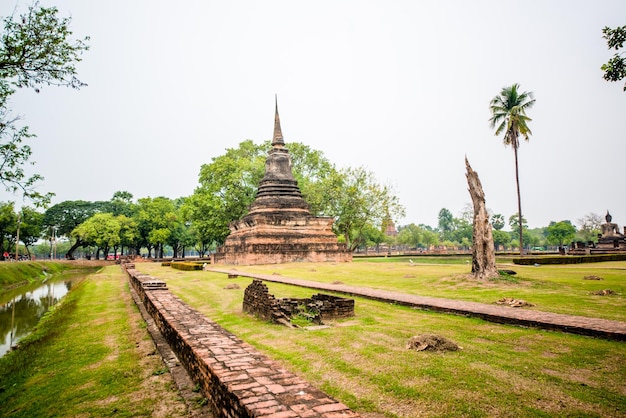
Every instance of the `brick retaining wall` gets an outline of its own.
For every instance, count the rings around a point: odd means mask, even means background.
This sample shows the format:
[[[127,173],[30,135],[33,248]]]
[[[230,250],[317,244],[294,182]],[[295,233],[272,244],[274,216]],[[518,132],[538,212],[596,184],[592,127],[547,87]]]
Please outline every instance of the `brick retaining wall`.
[[[344,405],[295,375],[187,305],[168,290],[164,282],[135,270],[131,263],[125,266],[132,285],[145,307],[191,377],[200,387],[203,394],[208,400],[216,416],[233,418],[260,417],[285,418],[294,417],[351,418],[360,416]]]

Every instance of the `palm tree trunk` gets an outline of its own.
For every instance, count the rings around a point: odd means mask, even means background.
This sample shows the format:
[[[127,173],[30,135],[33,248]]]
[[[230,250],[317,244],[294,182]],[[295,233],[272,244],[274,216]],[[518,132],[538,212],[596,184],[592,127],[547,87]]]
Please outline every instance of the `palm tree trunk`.
[[[523,227],[521,203],[521,197],[519,180],[518,163],[517,140],[513,145],[515,160],[515,171],[517,191],[518,205],[518,214],[519,234],[520,252],[520,256],[524,255],[523,238]]]

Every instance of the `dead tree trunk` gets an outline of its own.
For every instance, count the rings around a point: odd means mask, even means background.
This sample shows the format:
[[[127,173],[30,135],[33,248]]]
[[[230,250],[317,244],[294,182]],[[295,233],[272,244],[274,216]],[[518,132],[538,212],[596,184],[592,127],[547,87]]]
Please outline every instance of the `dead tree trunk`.
[[[479,279],[485,279],[494,278],[499,276],[495,260],[495,251],[491,225],[485,203],[485,198],[481,183],[477,173],[473,171],[466,157],[465,159],[467,171],[466,175],[473,204],[474,211],[473,230],[472,263],[472,272],[475,277]]]

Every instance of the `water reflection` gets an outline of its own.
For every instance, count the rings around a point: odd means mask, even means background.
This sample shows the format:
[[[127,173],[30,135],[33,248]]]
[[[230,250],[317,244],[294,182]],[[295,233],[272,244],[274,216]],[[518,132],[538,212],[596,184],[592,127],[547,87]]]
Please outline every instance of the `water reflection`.
[[[8,292],[0,296],[0,356],[4,355],[14,345],[31,331],[48,309],[55,304],[70,291],[77,277],[65,278],[43,284],[28,285]]]

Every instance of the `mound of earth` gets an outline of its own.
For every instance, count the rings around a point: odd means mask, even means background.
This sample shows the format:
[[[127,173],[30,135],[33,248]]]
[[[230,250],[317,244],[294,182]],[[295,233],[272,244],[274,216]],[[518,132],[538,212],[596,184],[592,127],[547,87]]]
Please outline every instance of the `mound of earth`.
[[[415,336],[410,338],[407,344],[407,348],[419,351],[434,351],[438,352],[455,351],[462,349],[458,345],[442,336],[431,334],[422,334],[424,335]]]
[[[225,286],[224,289],[239,289],[241,288],[238,284],[234,283],[232,283]]]
[[[521,307],[534,306],[534,305],[525,301],[521,299],[509,298],[503,298],[495,302],[496,304],[500,305],[504,305],[512,307]]]
[[[598,295],[602,296],[613,295],[615,294],[615,292],[609,289],[603,289],[605,290],[600,290],[593,292],[590,293],[593,295]]]
[[[603,278],[598,276],[592,275],[588,275],[583,278],[583,280],[604,280]]]

